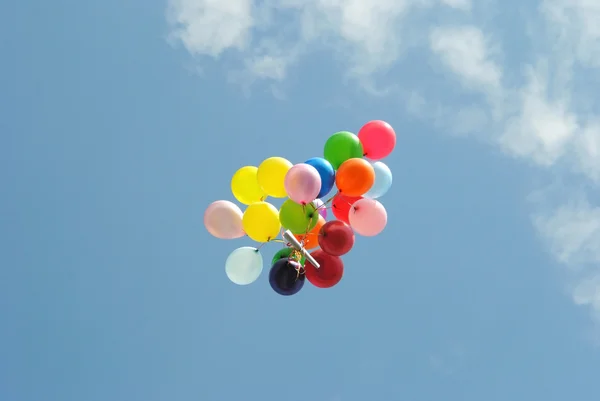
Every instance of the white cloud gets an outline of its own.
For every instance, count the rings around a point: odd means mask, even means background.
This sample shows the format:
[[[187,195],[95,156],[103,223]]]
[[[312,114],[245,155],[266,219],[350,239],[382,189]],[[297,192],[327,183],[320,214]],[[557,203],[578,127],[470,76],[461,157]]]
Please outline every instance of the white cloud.
[[[564,204],[534,217],[534,224],[540,234],[548,244],[550,250],[559,261],[570,268],[573,272],[571,276],[572,297],[575,304],[589,307],[595,317],[600,318],[600,207],[591,206],[587,199],[580,194],[578,194]]]
[[[173,27],[172,38],[181,41],[187,50],[194,55],[209,55],[215,57],[220,56],[225,50],[230,49],[244,50],[248,46],[251,35],[251,29],[254,25],[253,10],[253,0],[171,0],[169,4],[168,18]]]
[[[442,60],[451,70],[462,78],[465,84],[473,88],[479,88],[483,87],[487,90],[495,90],[501,87],[502,70],[492,59],[487,41],[481,30],[473,26],[454,26],[450,27],[437,27],[432,30],[430,36],[430,45],[433,52],[439,55]]]
[[[587,77],[594,76],[590,68],[600,67],[600,3],[593,0],[546,0],[541,3],[540,10],[545,22],[543,32],[549,36],[539,38],[540,32],[534,32],[534,44],[546,44],[533,49],[532,64],[526,64],[523,84],[511,87],[502,81],[503,71],[494,61],[493,56],[495,47],[478,28],[470,25],[432,28],[430,39],[430,47],[440,60],[468,89],[477,90],[487,95],[484,101],[494,117],[494,123],[488,127],[497,144],[510,155],[547,169],[552,173],[580,174],[596,186],[600,181],[600,117],[593,101],[582,102],[591,87],[597,89],[593,79],[583,83],[577,74],[587,68]],[[596,317],[600,317],[600,207],[592,206],[583,193],[567,188],[559,195],[563,202],[556,207],[535,213],[534,225],[558,261],[569,268],[573,300],[576,304],[588,306]],[[512,67],[517,73],[524,70]]]
[[[400,55],[406,16],[410,10],[434,6],[434,0],[300,0],[264,0],[259,2],[254,0],[169,0],[168,17],[171,31],[170,36],[172,43],[181,43],[193,55],[219,58],[227,50],[233,51],[250,73],[255,73],[255,78],[279,80],[286,75],[287,68],[298,60],[299,56],[327,47],[346,63],[351,64],[348,73],[357,76],[364,76],[384,70],[392,65]]]
[[[578,194],[576,198],[570,200],[565,204],[538,215],[534,219],[534,225],[549,243],[551,251],[558,260],[566,265],[577,266],[600,264],[600,208],[592,207],[587,199]]]
[[[574,290],[573,296],[574,302],[578,305],[590,306],[596,319],[600,318],[600,273],[598,273],[582,280],[581,280]]]
[[[227,55],[228,61],[237,62],[236,81],[266,80],[280,82],[286,79],[290,68],[313,52],[326,50],[347,69],[346,74],[362,79],[363,88],[374,94],[388,93],[373,88],[367,80],[374,75],[383,76],[393,85],[414,84],[388,72],[406,61],[406,50],[428,50],[438,65],[461,85],[457,86],[476,96],[477,100],[464,104],[427,96],[427,88],[405,88],[402,105],[413,115],[423,117],[439,128],[461,134],[478,133],[478,137],[499,147],[509,155],[553,174],[571,174],[569,179],[584,179],[596,187],[600,182],[600,108],[596,101],[598,86],[596,69],[600,66],[600,2],[596,0],[542,0],[529,18],[535,23],[521,26],[511,13],[511,25],[493,31],[495,20],[486,14],[489,7],[463,0],[169,0],[168,15],[173,43],[181,43],[191,55],[218,59]],[[545,204],[563,201],[552,208],[537,206],[533,223],[557,261],[568,267],[573,280],[571,293],[576,304],[589,306],[600,318],[600,208],[593,206],[582,194],[574,195],[565,188],[559,196],[546,194]],[[460,14],[449,12],[449,8],[459,10]],[[519,48],[518,57],[512,48]],[[427,75],[426,79],[440,78]]]
[[[600,118],[597,117],[590,120],[580,131],[575,144],[574,157],[577,163],[577,171],[584,174],[596,183],[600,183]]]
[[[504,149],[513,154],[520,157],[530,159],[535,163],[545,166],[552,166],[567,151],[569,143],[574,137],[578,128],[577,118],[570,110],[567,98],[560,98],[553,101],[548,98],[547,78],[534,69],[530,69],[528,76],[528,84],[517,92],[515,100],[519,106],[518,114],[507,119],[504,131],[499,138],[499,142]]]
[[[600,66],[600,2],[593,0],[546,0],[541,3],[541,8],[548,20],[551,24],[553,29],[559,33],[559,37],[571,46],[577,57],[584,64],[597,67]]]

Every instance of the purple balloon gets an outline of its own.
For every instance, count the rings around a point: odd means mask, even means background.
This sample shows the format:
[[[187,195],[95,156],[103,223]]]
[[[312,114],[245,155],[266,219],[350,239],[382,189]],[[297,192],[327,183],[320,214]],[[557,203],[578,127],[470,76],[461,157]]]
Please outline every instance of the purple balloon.
[[[327,218],[327,211],[326,207],[324,203],[321,199],[315,199],[312,203],[313,205],[317,210],[321,216],[325,219]]]
[[[289,169],[285,177],[284,184],[286,192],[289,198],[296,203],[304,205],[308,204],[316,199],[321,187],[321,178],[318,171],[311,165],[304,163],[299,163]]]

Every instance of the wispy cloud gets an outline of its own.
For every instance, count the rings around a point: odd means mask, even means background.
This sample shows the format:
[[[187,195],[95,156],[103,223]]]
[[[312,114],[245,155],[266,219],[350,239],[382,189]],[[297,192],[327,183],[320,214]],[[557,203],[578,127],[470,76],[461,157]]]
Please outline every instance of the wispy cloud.
[[[590,308],[594,316],[600,318],[600,208],[592,205],[587,196],[596,192],[599,179],[600,131],[597,105],[589,93],[598,87],[594,79],[600,58],[600,2],[581,0],[545,0],[540,3],[538,13],[541,27],[529,34],[534,45],[531,59],[515,67],[505,63],[501,68],[490,55],[497,54],[497,45],[488,40],[480,29],[473,26],[462,26],[446,28],[433,28],[431,36],[431,49],[457,78],[470,89],[477,88],[486,95],[485,100],[489,112],[493,115],[491,129],[494,140],[507,154],[547,170],[552,174],[567,175],[573,181],[582,178],[592,184],[586,192],[572,186],[565,188],[558,195],[552,190],[533,213],[534,225],[556,259],[569,268],[569,283],[574,302]],[[510,86],[501,79],[508,69],[512,75],[523,76],[520,84]],[[581,73],[588,78],[583,81],[577,73]]]
[[[576,192],[575,195],[567,196],[567,200],[549,208],[544,208],[533,215],[533,222],[539,233],[549,246],[550,251],[558,261],[568,267],[567,284],[575,304],[589,307],[598,329],[600,322],[600,207],[593,206],[581,192]],[[545,202],[552,201],[546,198]],[[566,197],[563,191],[562,197]]]
[[[446,65],[450,69],[462,79],[464,83],[472,88],[480,88],[486,91],[496,91],[501,87],[502,71],[501,67],[493,61],[490,46],[482,31],[474,26],[467,25],[463,26],[449,26],[433,28],[430,35],[430,44],[432,51],[438,55]]]
[[[194,55],[206,55],[217,57],[229,49],[245,50],[249,45],[251,38],[251,30],[255,25],[253,0],[230,0],[226,1],[210,0],[172,0],[169,2],[168,19],[174,28],[171,34],[172,39],[181,41],[187,50]]]
[[[355,78],[371,93],[389,93],[376,90],[368,81],[375,76],[382,77],[390,86],[413,83],[394,73],[394,68],[405,62],[407,53],[419,52],[439,68],[427,79],[438,79],[437,72],[444,72],[444,84],[453,85],[454,95],[466,92],[478,98],[466,105],[429,96],[426,88],[403,86],[408,88],[397,105],[440,126],[452,127],[455,134],[472,135],[502,149],[507,155],[548,172],[550,176],[565,176],[579,188],[566,187],[561,191],[540,191],[545,201],[533,203],[532,222],[558,262],[568,267],[572,281],[571,293],[575,304],[587,306],[600,318],[600,210],[590,199],[597,192],[600,181],[600,111],[596,100],[599,87],[600,47],[600,2],[593,0],[540,0],[534,9],[521,2],[451,0],[228,0],[169,0],[168,14],[172,43],[181,44],[194,56],[237,61],[234,76],[247,82],[266,81],[270,84],[284,81],[295,64],[317,51],[326,50],[346,68],[346,76]],[[519,6],[521,19],[512,18],[518,13],[511,9],[511,27],[494,25],[495,14]]]
[[[218,58],[228,51],[250,72],[260,79],[280,80],[286,76],[287,69],[302,57],[323,49],[332,50],[335,58],[342,59],[349,67],[347,72],[349,76],[364,78],[371,74],[384,71],[395,63],[401,53],[407,26],[406,18],[410,11],[430,8],[438,3],[432,0],[374,0],[366,2],[359,0],[265,0],[261,1],[245,0],[220,1],[216,0],[169,0],[168,19],[171,27],[170,38],[173,43],[181,43],[192,55]],[[464,0],[446,0],[442,2],[456,7],[465,7]]]

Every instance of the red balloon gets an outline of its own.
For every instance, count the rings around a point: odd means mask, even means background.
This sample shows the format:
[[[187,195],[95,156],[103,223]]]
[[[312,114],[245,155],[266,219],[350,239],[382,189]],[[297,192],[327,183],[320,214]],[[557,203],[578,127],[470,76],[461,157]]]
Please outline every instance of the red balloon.
[[[357,135],[363,147],[364,156],[372,160],[379,160],[388,156],[394,149],[396,145],[396,135],[394,130],[389,123],[381,120],[374,120],[365,124],[359,131]]]
[[[343,195],[339,193],[333,198],[332,205],[332,210],[334,215],[337,219],[349,224],[349,214],[351,206],[357,201],[364,198],[362,196],[356,197],[351,197]]]
[[[342,278],[344,270],[343,260],[337,256],[330,255],[319,249],[311,253],[311,256],[319,263],[320,267],[319,269],[316,268],[307,260],[305,264],[305,276],[308,281],[315,286],[321,288],[329,288],[335,286]]]
[[[333,256],[340,256],[349,252],[353,247],[355,240],[355,236],[351,227],[342,221],[336,220],[328,222],[323,225],[319,233],[318,240],[319,245],[324,252]]]

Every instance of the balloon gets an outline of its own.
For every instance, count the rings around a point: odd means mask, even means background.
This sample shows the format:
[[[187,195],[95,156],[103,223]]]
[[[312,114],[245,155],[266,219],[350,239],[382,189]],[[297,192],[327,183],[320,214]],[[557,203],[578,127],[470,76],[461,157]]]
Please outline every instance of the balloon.
[[[326,206],[322,200],[320,199],[315,199],[312,203],[312,205],[316,208],[318,212],[322,217],[326,219],[327,217],[327,210]]]
[[[243,217],[243,227],[247,235],[253,240],[259,242],[267,242],[277,237],[279,234],[281,228],[277,208],[271,204],[266,202],[257,202],[248,206],[245,211]]]
[[[308,160],[304,163],[311,165],[318,171],[321,179],[321,185],[320,190],[316,197],[320,198],[328,194],[331,190],[335,182],[335,171],[333,167],[330,162],[323,158],[317,157]]]
[[[323,217],[319,215],[318,221],[314,228],[307,234],[295,234],[296,239],[303,244],[305,249],[313,249],[319,246],[319,235],[321,228],[325,225],[326,221]]]
[[[323,252],[333,256],[340,256],[349,252],[353,247],[355,240],[355,236],[351,227],[343,221],[335,220],[337,221],[331,221],[322,226],[318,238],[318,242]]]
[[[337,172],[336,177],[336,185],[340,193],[342,193],[348,196],[362,196],[372,187],[375,180],[375,172],[373,167],[367,160],[360,158],[351,158],[342,163]]]
[[[260,187],[258,183],[257,176],[258,168],[254,166],[246,166],[237,170],[233,176],[230,184],[231,186],[231,190],[235,198],[241,203],[247,205],[256,202],[262,201],[266,199],[267,195]]]
[[[231,252],[225,263],[225,268],[228,278],[234,283],[240,285],[245,285],[250,284],[258,279],[263,269],[263,259],[261,253],[257,248],[245,246],[245,247],[238,248]]]
[[[294,234],[304,234],[310,231],[317,224],[319,215],[312,204],[305,205],[301,205],[289,199],[282,204],[279,213],[279,220],[282,226],[290,231]]]
[[[371,160],[379,160],[384,158],[392,152],[396,144],[396,135],[391,125],[384,121],[378,120],[374,120],[367,123],[359,130],[358,137],[364,150],[364,155]]]
[[[204,216],[204,224],[211,235],[221,239],[232,239],[239,238],[245,235],[243,228],[242,220],[243,214],[240,208],[232,202],[225,200],[219,200],[210,204],[205,211]]]
[[[375,179],[373,185],[369,191],[363,195],[364,197],[374,199],[379,198],[385,194],[388,191],[392,184],[392,173],[388,166],[382,162],[378,161],[373,163],[373,167],[375,174]]]
[[[307,261],[305,267],[305,271],[306,279],[312,284],[317,287],[324,288],[330,288],[337,284],[342,278],[344,270],[343,260],[337,256],[330,255],[321,250],[316,250],[310,254],[319,263],[320,268],[315,268],[311,263]]]
[[[332,166],[336,171],[343,162],[351,158],[363,158],[363,147],[359,139],[355,134],[345,131],[334,133],[326,142],[324,148],[324,158],[331,163]]]
[[[376,200],[366,198],[356,201],[352,206],[349,215],[349,223],[353,230],[360,235],[365,236],[374,236],[383,231],[387,223],[387,214],[386,210],[382,204]]]
[[[269,274],[269,282],[273,290],[279,294],[286,296],[293,295],[300,291],[304,285],[305,279],[302,266],[298,262],[285,259],[282,259],[273,264]]]
[[[295,250],[294,249],[289,247],[286,247],[279,250],[279,251],[275,253],[272,259],[271,264],[272,266],[276,262],[281,259],[289,259],[294,256],[292,255]],[[302,254],[301,256],[300,263],[303,267],[305,263],[305,258]]]
[[[349,224],[349,214],[351,206],[357,201],[364,198],[362,197],[351,197],[340,194],[338,194],[333,198],[332,205],[332,211],[335,217],[339,220]]]
[[[284,180],[284,184],[287,195],[295,202],[300,204],[305,205],[315,200],[321,188],[321,178],[316,168],[308,164],[301,163],[295,165],[288,170]]]
[[[284,183],[286,174],[293,166],[291,162],[286,159],[279,157],[272,157],[263,161],[258,167],[257,176],[258,183],[262,189],[266,194],[275,198],[285,198],[287,195]]]

